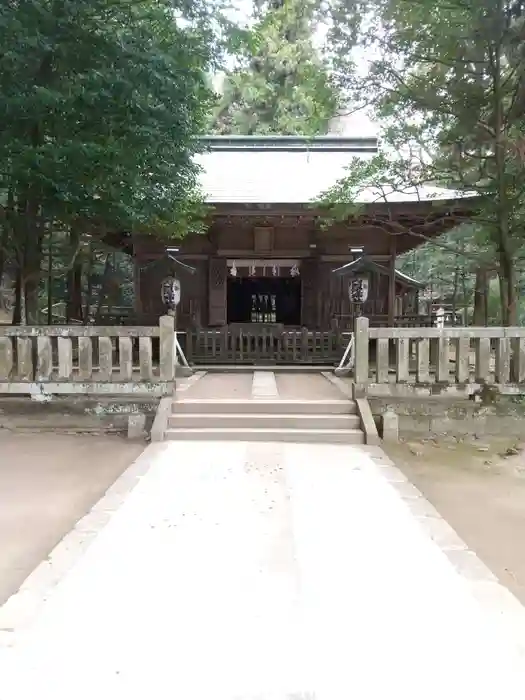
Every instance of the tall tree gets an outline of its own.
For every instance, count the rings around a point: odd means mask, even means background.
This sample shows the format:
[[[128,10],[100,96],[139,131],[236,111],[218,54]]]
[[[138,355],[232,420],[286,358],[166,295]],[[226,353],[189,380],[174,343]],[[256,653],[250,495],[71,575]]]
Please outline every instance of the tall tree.
[[[213,131],[224,134],[288,134],[309,135],[326,133],[329,122],[338,109],[338,94],[326,62],[315,45],[314,36],[319,22],[320,0],[255,0],[253,18],[255,23],[238,44],[237,66],[227,74],[223,87],[223,93],[214,115]]]
[[[355,167],[347,180],[329,194],[328,199],[348,202],[360,186],[392,183],[397,190],[437,184],[477,194],[478,223],[487,234],[497,261],[503,323],[514,324],[517,319],[517,287],[516,264],[524,243],[525,205],[525,169],[523,165],[523,134],[525,130],[525,74],[523,21],[520,16],[521,4],[507,0],[435,0],[415,3],[410,0],[361,0],[361,10],[369,20],[363,36],[363,45],[376,56],[362,85],[376,112],[385,125],[385,153],[365,168]]]
[[[36,321],[39,280],[42,274],[44,241],[51,230],[71,231],[72,248],[69,265],[73,266],[85,233],[146,228],[185,230],[197,207],[196,168],[191,159],[197,147],[195,136],[203,129],[211,95],[205,84],[205,72],[212,58],[209,37],[208,7],[204,0],[189,4],[182,0],[146,0],[115,2],[111,0],[38,0],[19,2],[11,1],[0,4],[0,163],[0,191],[2,210],[2,250],[11,256],[18,271],[19,318]]]

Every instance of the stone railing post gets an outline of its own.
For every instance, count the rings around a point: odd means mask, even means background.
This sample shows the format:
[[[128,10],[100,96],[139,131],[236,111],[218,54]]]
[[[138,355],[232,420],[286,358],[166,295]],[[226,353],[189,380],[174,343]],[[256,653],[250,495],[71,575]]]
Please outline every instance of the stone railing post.
[[[160,318],[159,323],[160,328],[159,337],[159,357],[160,381],[171,382],[175,381],[175,326],[174,317],[170,315],[165,315]]]
[[[355,321],[354,330],[355,367],[354,372],[354,397],[358,398],[366,395],[369,381],[369,320],[365,317],[357,317]]]

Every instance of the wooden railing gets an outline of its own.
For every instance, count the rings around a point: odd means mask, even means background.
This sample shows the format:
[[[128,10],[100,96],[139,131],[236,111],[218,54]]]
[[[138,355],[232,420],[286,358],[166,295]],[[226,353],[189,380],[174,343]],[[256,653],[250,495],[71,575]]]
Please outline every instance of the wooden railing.
[[[433,316],[418,314],[406,314],[401,316],[396,316],[394,320],[394,327],[410,328],[417,327],[436,327],[436,315],[431,315]],[[388,327],[389,323],[388,316],[385,315],[371,317],[369,320],[371,326]]]
[[[370,328],[368,318],[360,317],[355,322],[355,356],[354,379],[357,392],[365,393],[373,385],[413,385],[417,386],[442,385],[493,384],[502,390],[515,391],[525,384],[525,327],[466,327],[424,328]]]
[[[178,333],[178,337],[189,362],[197,364],[226,364],[230,363],[243,364],[300,364],[309,365],[314,364],[325,365],[338,363],[348,341],[349,334],[333,331],[285,330],[268,327],[248,329],[225,327],[221,329],[209,329]]]
[[[0,326],[0,393],[32,394],[36,393],[49,394],[129,394],[168,395],[173,391],[175,375],[174,334],[174,321],[172,316],[163,316],[158,326],[144,327],[94,326]]]
[[[405,314],[394,317],[394,327],[433,327],[437,325],[437,318],[436,314],[429,315],[427,314]],[[389,327],[389,319],[388,314],[370,314],[366,316],[369,320],[369,326]],[[354,315],[338,315],[336,318],[340,329],[353,330],[356,318],[358,318]]]

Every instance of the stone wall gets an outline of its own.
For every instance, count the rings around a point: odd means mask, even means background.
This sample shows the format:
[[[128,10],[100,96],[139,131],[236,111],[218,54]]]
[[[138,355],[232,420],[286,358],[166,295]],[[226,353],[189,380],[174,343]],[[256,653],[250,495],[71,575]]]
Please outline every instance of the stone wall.
[[[126,433],[128,429],[128,417],[143,414],[146,418],[146,429],[149,434],[159,400],[158,398],[142,397],[128,398],[120,396],[91,397],[85,396],[57,396],[48,401],[36,401],[29,397],[1,396],[0,401],[0,429],[14,430],[68,432],[107,433]]]
[[[388,408],[397,414],[399,422],[399,433],[401,437],[412,437],[445,434],[461,436],[474,435],[498,435],[513,436],[525,439],[525,396],[500,398],[490,405],[484,405],[468,399],[430,398],[421,399],[413,398],[368,398],[380,431],[381,416]]]

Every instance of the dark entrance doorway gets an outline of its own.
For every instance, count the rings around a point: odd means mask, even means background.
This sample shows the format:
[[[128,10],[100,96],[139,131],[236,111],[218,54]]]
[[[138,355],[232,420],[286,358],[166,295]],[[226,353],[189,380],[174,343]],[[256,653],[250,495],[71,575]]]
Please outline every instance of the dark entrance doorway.
[[[301,281],[299,277],[281,278],[252,277],[248,278],[229,278],[227,285],[227,323],[278,323],[288,326],[301,326]]]

